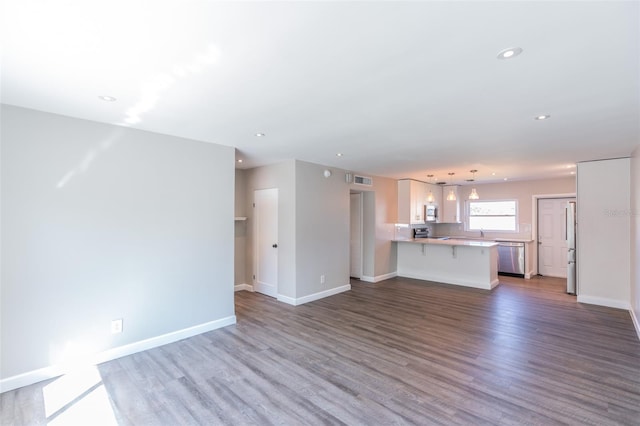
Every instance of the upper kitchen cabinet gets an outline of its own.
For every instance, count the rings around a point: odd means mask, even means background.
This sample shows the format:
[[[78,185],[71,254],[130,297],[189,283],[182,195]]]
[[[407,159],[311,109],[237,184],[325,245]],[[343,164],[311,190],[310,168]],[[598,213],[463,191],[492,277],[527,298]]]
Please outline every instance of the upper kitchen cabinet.
[[[442,187],[442,199],[440,219],[439,223],[461,223],[460,210],[460,204],[458,190],[458,185],[446,185]]]
[[[424,211],[424,205],[426,204],[427,184],[423,182],[410,179],[398,180],[398,223],[409,224],[425,224]]]

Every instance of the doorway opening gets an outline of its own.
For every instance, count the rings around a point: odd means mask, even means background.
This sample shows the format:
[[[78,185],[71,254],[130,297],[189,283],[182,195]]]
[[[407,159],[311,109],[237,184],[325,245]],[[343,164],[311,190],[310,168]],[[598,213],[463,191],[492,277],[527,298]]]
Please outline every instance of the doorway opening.
[[[361,279],[363,274],[363,196],[362,192],[352,193],[350,195],[350,277],[352,278]]]

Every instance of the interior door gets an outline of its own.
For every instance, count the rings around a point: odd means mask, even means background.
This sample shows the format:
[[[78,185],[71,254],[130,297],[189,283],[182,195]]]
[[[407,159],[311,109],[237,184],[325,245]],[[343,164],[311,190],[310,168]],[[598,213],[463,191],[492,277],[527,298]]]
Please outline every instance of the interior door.
[[[567,278],[567,254],[566,231],[565,210],[568,201],[574,201],[576,198],[552,198],[546,199],[540,198],[538,202],[538,273],[544,276],[558,277],[563,278]]]
[[[362,211],[363,213],[362,197],[362,193],[350,194],[350,277],[361,279],[362,275]]]
[[[254,269],[255,273],[254,290],[272,297],[277,297],[278,266],[278,188],[270,189],[257,190],[254,192],[255,240],[254,249],[255,253],[254,260]]]

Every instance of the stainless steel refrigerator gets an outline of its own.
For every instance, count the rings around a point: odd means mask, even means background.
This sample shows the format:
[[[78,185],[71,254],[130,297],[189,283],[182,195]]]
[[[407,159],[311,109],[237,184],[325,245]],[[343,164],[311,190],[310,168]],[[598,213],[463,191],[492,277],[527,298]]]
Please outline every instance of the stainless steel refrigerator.
[[[576,231],[577,227],[576,212],[576,201],[571,201],[567,203],[566,210],[566,228],[567,254],[567,259],[568,263],[567,268],[567,293],[572,294],[576,294]]]

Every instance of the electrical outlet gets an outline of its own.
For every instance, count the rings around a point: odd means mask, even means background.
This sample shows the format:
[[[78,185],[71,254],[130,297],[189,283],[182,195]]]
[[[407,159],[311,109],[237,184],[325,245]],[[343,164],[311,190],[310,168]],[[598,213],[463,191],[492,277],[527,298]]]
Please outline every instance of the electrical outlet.
[[[122,333],[123,329],[123,319],[119,318],[121,319],[116,319],[111,321],[111,333],[113,334],[117,334]]]
[[[321,284],[325,283],[325,275],[321,275],[320,278],[320,282]]]

